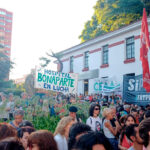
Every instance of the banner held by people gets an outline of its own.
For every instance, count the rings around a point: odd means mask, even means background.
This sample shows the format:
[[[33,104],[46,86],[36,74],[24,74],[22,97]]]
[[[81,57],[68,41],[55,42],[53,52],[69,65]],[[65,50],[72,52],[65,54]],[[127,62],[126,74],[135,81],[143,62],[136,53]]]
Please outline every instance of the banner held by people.
[[[70,93],[76,94],[77,92],[77,86],[78,78],[78,74],[72,73],[64,73],[50,70],[41,68],[37,68],[36,70],[35,83],[35,88],[45,89],[46,90],[50,90],[58,92],[61,92],[65,94]]]
[[[150,93],[146,92],[146,91],[143,87],[143,82],[142,75],[134,76],[132,76],[124,75],[123,82],[123,101],[131,104],[146,105],[150,103]]]
[[[120,83],[118,83],[115,77],[110,77],[112,78],[103,78],[95,80],[94,85],[94,92],[103,92],[101,93],[105,92],[108,93],[112,92],[119,91],[121,87]]]

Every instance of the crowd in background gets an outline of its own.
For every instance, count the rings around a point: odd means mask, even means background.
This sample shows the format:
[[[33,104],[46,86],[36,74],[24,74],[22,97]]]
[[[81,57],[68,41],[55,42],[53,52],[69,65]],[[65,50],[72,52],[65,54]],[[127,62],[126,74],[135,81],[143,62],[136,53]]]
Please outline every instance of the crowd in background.
[[[56,127],[54,134],[50,131],[46,130],[36,130],[32,122],[28,120],[24,120],[24,116],[26,112],[26,110],[30,105],[34,105],[34,102],[32,102],[32,98],[29,98],[26,93],[23,92],[21,101],[15,101],[11,92],[7,97],[4,93],[1,93],[0,110],[3,113],[0,113],[1,122],[0,125],[0,149],[7,150],[74,150],[129,150],[150,150],[150,105],[143,106],[139,106],[134,104],[129,104],[122,102],[121,97],[115,95],[109,96],[103,96],[99,94],[95,94],[87,96],[79,95],[65,95],[59,94],[56,96],[52,96],[52,98],[59,106],[62,102],[64,99],[66,104],[71,103],[73,104],[68,108],[69,113],[65,116],[61,118]],[[86,118],[86,121],[82,120],[78,115],[79,108],[73,105],[76,101],[76,97],[82,104],[87,101],[89,102],[88,111],[89,111],[88,118]],[[48,112],[51,112],[51,114],[55,114],[55,110],[56,104],[51,110],[52,106],[46,102],[44,106],[44,100],[41,98],[39,98],[37,104],[41,106],[43,110],[48,108]],[[36,113],[36,111],[32,109],[32,115]]]

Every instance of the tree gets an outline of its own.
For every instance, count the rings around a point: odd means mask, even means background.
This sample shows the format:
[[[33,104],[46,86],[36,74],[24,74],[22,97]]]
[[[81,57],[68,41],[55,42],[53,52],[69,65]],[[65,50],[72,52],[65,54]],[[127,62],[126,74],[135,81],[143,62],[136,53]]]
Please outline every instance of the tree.
[[[98,25],[98,21],[96,16],[94,15],[91,20],[86,22],[83,30],[80,36],[78,37],[82,40],[80,41],[83,42],[91,39],[104,33],[105,33],[102,29],[101,31],[101,27]]]
[[[146,8],[146,10],[148,14],[147,14],[149,17],[150,13],[150,0],[142,0],[143,3],[145,8]]]
[[[146,0],[98,0],[95,6],[94,7],[94,13],[91,19],[86,23],[84,28],[80,36],[78,37],[82,40],[80,41],[83,42],[98,36],[103,34],[107,32],[113,31],[123,26],[130,24],[130,23],[140,19],[142,16],[143,9],[144,5],[143,1],[146,1]],[[147,3],[145,2],[145,6],[149,7],[150,0],[147,0],[148,1]]]
[[[34,81],[35,76],[34,78],[35,75],[35,71],[32,70],[31,72],[26,78],[24,85],[24,87],[29,96],[33,96],[35,94]]]
[[[12,69],[13,68],[13,64],[15,64],[9,60],[11,59],[7,58],[9,57],[4,54],[5,53],[0,52],[0,81],[2,81],[7,78],[8,78],[8,76],[11,68]]]
[[[41,61],[44,61],[44,64],[41,64],[41,67],[46,67],[51,62],[51,58],[53,57],[53,58],[56,58],[57,62],[59,64],[58,72],[62,72],[63,69],[63,64],[61,60],[61,57],[63,56],[62,53],[60,53],[58,54],[58,53],[55,53],[51,51],[51,54],[48,53],[46,53],[47,57],[42,57],[40,58]],[[48,58],[47,58],[48,57]]]

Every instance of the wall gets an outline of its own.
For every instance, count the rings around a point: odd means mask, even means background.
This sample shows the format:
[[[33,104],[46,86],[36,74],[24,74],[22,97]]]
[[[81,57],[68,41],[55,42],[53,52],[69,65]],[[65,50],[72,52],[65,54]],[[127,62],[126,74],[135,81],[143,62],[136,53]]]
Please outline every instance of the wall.
[[[74,73],[82,73],[84,68],[84,53],[89,50],[89,70],[98,69],[99,69],[99,78],[104,77],[116,77],[117,81],[121,83],[122,85],[123,80],[123,76],[124,74],[135,73],[135,75],[143,74],[142,73],[142,67],[140,59],[140,37],[139,39],[140,32],[140,28],[139,24],[136,28],[136,24],[133,24],[133,25],[125,27],[120,30],[120,33],[116,34],[118,31],[111,32],[104,36],[108,36],[109,38],[106,38],[106,40],[101,40],[100,42],[95,42],[94,44],[90,44],[87,46],[83,46],[83,44],[79,45],[76,46],[79,47],[79,48],[72,52],[71,51],[76,47],[70,48],[70,54],[68,51],[63,59],[67,59],[64,63],[63,72],[70,72],[70,67],[69,58],[74,55]],[[133,62],[127,62],[126,59],[126,38],[132,37],[130,36],[134,36],[135,40],[134,39],[135,45],[135,60],[130,60]],[[102,63],[102,47],[108,44],[109,48],[108,59],[108,66],[102,67],[104,68],[101,67]],[[95,81],[95,79],[89,79],[89,93],[94,93],[93,85]],[[84,92],[83,85],[83,81],[79,81],[78,86],[78,93],[82,93]],[[92,43],[92,41],[88,41],[84,44]],[[109,34],[113,35],[110,37],[109,36]],[[95,41],[98,39],[96,38],[92,40],[96,40]],[[126,32],[122,31],[126,30]],[[131,29],[132,26],[132,31]],[[97,37],[100,38],[102,37]]]

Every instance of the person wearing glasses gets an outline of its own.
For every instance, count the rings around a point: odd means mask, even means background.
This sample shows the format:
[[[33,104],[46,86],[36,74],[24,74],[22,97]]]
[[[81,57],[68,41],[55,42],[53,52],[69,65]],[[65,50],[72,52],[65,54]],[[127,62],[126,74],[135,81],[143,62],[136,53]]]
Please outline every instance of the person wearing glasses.
[[[87,119],[86,124],[90,126],[93,131],[100,131],[102,128],[102,121],[99,116],[100,112],[100,105],[98,104],[92,104],[89,109],[89,116],[91,116]]]

